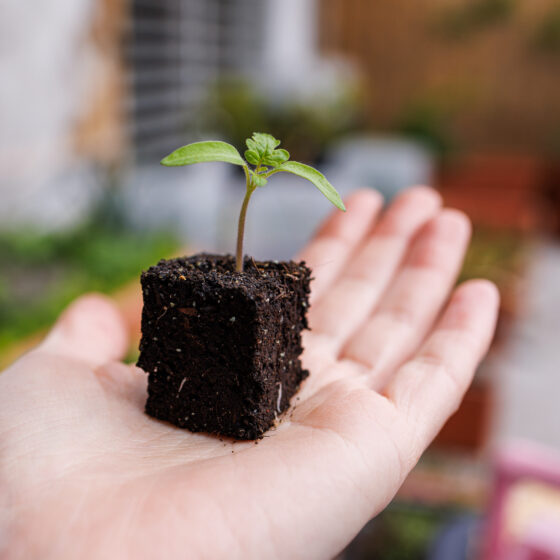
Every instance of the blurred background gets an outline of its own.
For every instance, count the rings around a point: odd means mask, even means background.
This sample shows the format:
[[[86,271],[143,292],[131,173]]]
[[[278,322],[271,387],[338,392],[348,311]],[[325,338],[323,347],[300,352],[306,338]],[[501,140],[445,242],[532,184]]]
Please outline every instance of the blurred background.
[[[159,167],[159,159],[180,145],[205,138],[221,138],[238,146],[254,131],[267,131],[281,139],[294,158],[319,167],[343,195],[361,185],[379,189],[389,200],[404,187],[420,182],[438,187],[447,204],[468,212],[475,225],[474,239],[461,278],[484,276],[497,282],[503,297],[496,340],[460,410],[449,422],[386,512],[370,523],[340,558],[347,559],[560,559],[560,344],[560,0],[144,0],[56,0],[28,2],[5,0],[0,5],[0,363],[3,367],[33,344],[67,303],[84,291],[99,290],[114,295],[133,321],[140,270],[182,249],[233,252],[236,219],[244,187],[243,177],[234,166],[216,164],[173,169]],[[296,177],[279,175],[253,199],[249,213],[246,250],[257,258],[290,258],[331,208],[314,190]]]

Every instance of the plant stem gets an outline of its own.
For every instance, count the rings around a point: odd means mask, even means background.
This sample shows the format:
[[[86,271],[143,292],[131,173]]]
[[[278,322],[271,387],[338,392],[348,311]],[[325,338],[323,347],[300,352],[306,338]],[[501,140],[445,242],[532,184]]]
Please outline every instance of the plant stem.
[[[236,254],[236,272],[243,272],[243,242],[245,225],[247,209],[250,198],[256,187],[252,185],[248,178],[246,194],[241,208],[238,225],[237,247]]]

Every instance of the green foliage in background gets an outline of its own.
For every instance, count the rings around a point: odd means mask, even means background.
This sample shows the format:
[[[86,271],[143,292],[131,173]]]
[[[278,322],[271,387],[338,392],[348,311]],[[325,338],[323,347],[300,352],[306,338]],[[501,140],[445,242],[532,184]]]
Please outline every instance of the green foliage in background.
[[[360,88],[357,84],[350,83],[344,84],[338,92],[325,92],[325,96],[319,96],[312,102],[297,101],[279,102],[257,91],[251,83],[239,78],[225,78],[216,83],[201,111],[201,129],[212,132],[226,139],[234,145],[242,145],[255,130],[266,130],[281,140],[294,159],[310,163],[320,160],[326,148],[335,140],[342,135],[362,129],[364,120],[361,109],[363,105]]]
[[[43,234],[30,231],[0,233],[0,353],[16,342],[50,325],[65,306],[78,296],[89,291],[111,292],[138,276],[143,269],[175,251],[180,246],[177,237],[170,233],[139,233],[99,220],[96,216],[85,224],[66,232]]]
[[[560,54],[560,3],[552,8],[549,12],[545,14],[534,32],[533,43],[535,50],[544,54]]]
[[[430,546],[436,534],[459,512],[452,508],[432,508],[393,502],[388,508],[367,525],[342,555],[342,560],[425,560]]]
[[[494,231],[477,228],[472,237],[459,278],[459,282],[477,278],[485,278],[492,281],[501,289],[505,289],[513,285],[522,275],[527,253],[527,242],[523,236],[512,232]]]
[[[475,33],[508,21],[512,16],[515,10],[516,4],[516,0],[472,0],[455,7],[448,8],[440,14],[435,26],[438,33],[443,37],[449,40],[461,40],[466,39]]]
[[[451,154],[455,147],[451,126],[452,116],[438,100],[431,101],[426,99],[422,99],[413,102],[408,105],[397,119],[394,129],[399,133],[423,144],[435,154],[443,158]]]

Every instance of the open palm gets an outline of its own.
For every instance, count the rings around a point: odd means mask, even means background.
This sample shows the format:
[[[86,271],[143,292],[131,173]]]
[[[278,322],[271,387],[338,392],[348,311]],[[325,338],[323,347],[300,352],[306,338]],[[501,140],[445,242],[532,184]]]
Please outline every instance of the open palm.
[[[259,442],[236,442],[181,430],[144,415],[146,376],[139,369],[118,363],[128,343],[122,319],[111,303],[99,296],[87,296],[72,304],[43,343],[0,375],[0,556],[12,559],[165,558],[331,558],[349,542],[362,526],[389,502],[430,441],[457,406],[489,344],[494,328],[498,301],[497,289],[486,281],[469,281],[449,296],[469,238],[469,221],[457,211],[441,210],[438,194],[421,186],[405,192],[380,218],[381,198],[372,191],[357,191],[347,202],[349,212],[333,214],[301,255],[314,270],[310,332],[306,332],[304,364],[312,373],[282,421]]]

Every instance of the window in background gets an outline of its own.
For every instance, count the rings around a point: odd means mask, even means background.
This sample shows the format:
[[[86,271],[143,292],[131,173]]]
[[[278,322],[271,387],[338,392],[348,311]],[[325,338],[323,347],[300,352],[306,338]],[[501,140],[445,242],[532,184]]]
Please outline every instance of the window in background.
[[[157,161],[166,153],[196,136],[197,112],[209,89],[220,76],[232,74],[245,75],[258,65],[261,50],[265,3],[255,0],[238,0],[234,3],[223,0],[132,0],[132,31],[130,37],[130,61],[132,80],[132,134],[135,157],[146,162]]]

